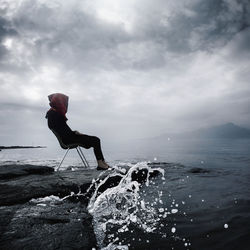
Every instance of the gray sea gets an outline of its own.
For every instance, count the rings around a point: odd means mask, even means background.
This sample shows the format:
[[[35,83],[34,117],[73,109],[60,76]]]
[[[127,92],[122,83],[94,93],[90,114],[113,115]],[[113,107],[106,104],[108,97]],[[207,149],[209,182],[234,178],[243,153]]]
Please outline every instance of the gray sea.
[[[111,188],[98,196],[93,194],[88,208],[93,217],[93,225],[98,243],[100,249],[221,249],[250,249],[250,140],[245,139],[237,140],[179,140],[175,141],[169,140],[163,143],[132,143],[128,146],[124,144],[116,147],[103,145],[106,160],[121,172],[127,172],[118,186]],[[13,164],[27,164],[57,166],[65,151],[57,148],[2,150],[0,154],[0,165]],[[143,184],[139,185],[131,180],[130,171],[135,171],[141,168],[147,168],[149,172],[158,169],[160,173],[157,177],[148,180]],[[60,170],[70,168],[74,170],[82,167],[79,156],[72,150],[67,157]],[[93,153],[91,149],[84,152],[92,167],[96,167]]]

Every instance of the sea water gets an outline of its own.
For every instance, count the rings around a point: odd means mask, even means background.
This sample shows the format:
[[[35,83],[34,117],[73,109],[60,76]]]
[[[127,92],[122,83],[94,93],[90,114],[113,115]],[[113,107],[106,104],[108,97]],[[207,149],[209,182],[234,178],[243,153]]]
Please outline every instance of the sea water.
[[[250,140],[210,140],[203,141],[193,140],[174,143],[170,142],[161,145],[135,146],[121,152],[110,149],[105,152],[106,158],[121,174],[122,179],[118,186],[110,188],[101,194],[94,193],[90,200],[88,208],[93,217],[93,224],[99,248],[104,249],[249,249],[250,245],[250,187]],[[0,164],[34,164],[55,166],[59,163],[64,151],[52,152],[48,149],[21,149],[17,150],[1,150],[0,155]],[[156,168],[159,169],[159,175],[153,178],[148,178],[145,183],[141,184],[131,180],[131,172],[141,168],[147,168],[149,172]],[[71,152],[62,166],[62,170],[67,168],[76,169],[82,167],[80,160],[75,152]],[[85,152],[93,168],[96,165],[91,150]],[[57,200],[54,196],[52,200]]]

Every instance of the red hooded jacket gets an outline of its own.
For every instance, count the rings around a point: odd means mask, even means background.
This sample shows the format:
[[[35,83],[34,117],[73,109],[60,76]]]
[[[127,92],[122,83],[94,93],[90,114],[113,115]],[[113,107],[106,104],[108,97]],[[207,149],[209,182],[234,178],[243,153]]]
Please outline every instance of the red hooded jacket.
[[[48,111],[46,115],[46,117],[48,121],[48,127],[59,135],[64,143],[67,144],[71,143],[74,139],[76,135],[70,128],[67,124],[66,122],[67,120],[66,115],[68,107],[68,103],[69,97],[63,94],[59,93],[55,93],[48,96],[48,98],[50,102],[49,104],[51,107]]]
[[[68,107],[68,103],[69,97],[63,94],[59,93],[55,93],[48,96],[49,101],[50,101],[49,105],[51,106],[51,109],[61,114],[65,117],[65,120],[67,120],[66,115]]]

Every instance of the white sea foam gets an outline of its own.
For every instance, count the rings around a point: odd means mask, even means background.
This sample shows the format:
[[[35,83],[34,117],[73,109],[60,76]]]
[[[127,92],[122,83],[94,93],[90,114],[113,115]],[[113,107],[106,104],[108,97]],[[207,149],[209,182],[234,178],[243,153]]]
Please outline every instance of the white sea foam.
[[[51,203],[57,204],[63,202],[63,199],[59,198],[58,196],[50,195],[51,196],[41,197],[43,198],[32,199],[31,198],[30,203],[36,204],[41,206],[45,206],[46,204]]]

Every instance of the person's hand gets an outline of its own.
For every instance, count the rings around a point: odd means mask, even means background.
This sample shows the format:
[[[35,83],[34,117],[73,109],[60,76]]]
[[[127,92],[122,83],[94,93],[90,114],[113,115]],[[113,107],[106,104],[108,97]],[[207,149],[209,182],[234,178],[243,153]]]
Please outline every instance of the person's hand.
[[[73,132],[77,135],[82,135],[80,132],[76,131]]]

